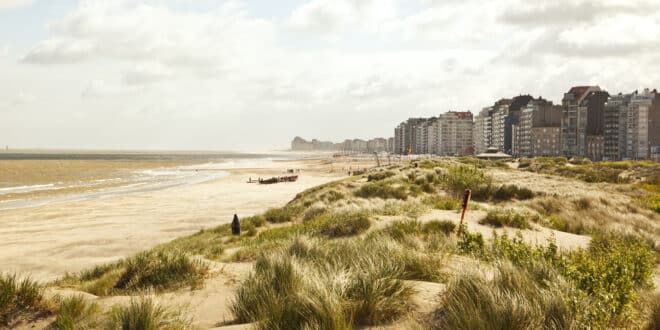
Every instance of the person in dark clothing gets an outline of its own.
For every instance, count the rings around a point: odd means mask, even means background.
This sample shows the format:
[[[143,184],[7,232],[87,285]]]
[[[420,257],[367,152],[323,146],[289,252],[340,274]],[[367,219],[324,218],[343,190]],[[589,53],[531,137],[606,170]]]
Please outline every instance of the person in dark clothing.
[[[233,219],[231,226],[233,236],[234,235],[240,235],[240,224],[238,216],[235,213]]]

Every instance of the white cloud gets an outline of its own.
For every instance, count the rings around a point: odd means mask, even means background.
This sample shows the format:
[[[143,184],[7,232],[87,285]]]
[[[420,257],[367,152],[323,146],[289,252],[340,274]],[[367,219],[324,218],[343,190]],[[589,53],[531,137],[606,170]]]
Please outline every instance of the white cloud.
[[[313,0],[295,9],[290,16],[287,23],[289,27],[302,31],[327,35],[334,35],[354,30],[364,30],[372,32],[379,31],[384,24],[389,20],[395,19],[397,14],[396,7],[396,2],[392,0]]]
[[[30,5],[35,1],[33,0],[0,0],[0,12],[17,8]]]
[[[571,85],[594,82],[613,91],[660,85],[660,49],[660,19],[658,11],[641,12],[643,1],[628,1],[534,2],[519,0],[479,1],[472,0],[456,1],[423,0],[421,8],[409,8],[404,0],[311,0],[293,9],[283,18],[254,18],[241,2],[227,2],[205,11],[186,10],[187,1],[178,1],[175,7],[164,0],[118,1],[83,0],[75,10],[49,25],[48,37],[35,43],[19,64],[0,56],[0,84],[12,87],[7,96],[27,89],[44,104],[29,103],[14,107],[42,114],[28,119],[32,122],[62,121],[71,131],[107,130],[107,136],[114,136],[112,124],[128,131],[115,139],[103,139],[103,133],[84,140],[97,148],[122,142],[140,147],[140,141],[152,141],[158,148],[233,149],[263,145],[264,141],[285,145],[293,134],[334,140],[354,136],[391,135],[395,124],[409,116],[432,116],[448,110],[478,110],[500,98],[529,93],[557,101]],[[0,126],[4,130],[26,125],[13,117]]]

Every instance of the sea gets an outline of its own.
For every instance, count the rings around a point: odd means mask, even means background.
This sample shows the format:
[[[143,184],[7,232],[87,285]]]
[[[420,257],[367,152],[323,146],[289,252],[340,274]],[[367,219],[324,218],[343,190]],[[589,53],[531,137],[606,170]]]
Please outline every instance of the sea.
[[[300,154],[283,152],[261,153],[213,152],[115,152],[93,151],[31,151],[13,152],[1,151],[0,161],[29,160],[35,161],[64,160],[119,161],[131,162],[160,161],[184,162],[188,165],[160,168],[151,168],[134,170],[120,175],[108,173],[108,177],[72,182],[46,182],[28,185],[14,183],[0,182],[0,210],[34,207],[57,203],[108,198],[129,194],[159,190],[185,185],[197,184],[217,179],[229,175],[228,170],[239,168],[267,168],[269,163],[279,160],[293,160],[308,157]],[[1,199],[2,195],[23,196],[32,192],[39,192],[42,197],[32,198]],[[82,188],[83,192],[60,194],[56,191],[69,188]]]

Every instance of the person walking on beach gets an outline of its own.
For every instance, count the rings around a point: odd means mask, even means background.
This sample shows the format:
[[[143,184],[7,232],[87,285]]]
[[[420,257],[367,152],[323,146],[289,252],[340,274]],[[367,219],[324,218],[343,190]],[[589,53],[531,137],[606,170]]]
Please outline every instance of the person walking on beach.
[[[240,223],[237,214],[234,214],[233,220],[231,224],[232,234],[235,235],[240,235]]]

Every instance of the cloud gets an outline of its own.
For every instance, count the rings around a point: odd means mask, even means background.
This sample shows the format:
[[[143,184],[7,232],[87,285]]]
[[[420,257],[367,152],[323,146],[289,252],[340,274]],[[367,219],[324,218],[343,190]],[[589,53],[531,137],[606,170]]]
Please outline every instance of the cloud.
[[[12,110],[24,105],[31,103],[35,101],[35,97],[30,94],[24,92],[20,92],[1,101],[0,102],[0,110]]]
[[[280,17],[254,17],[243,1],[221,2],[208,1],[205,10],[194,9],[190,1],[142,0],[82,0],[75,9],[48,25],[47,37],[34,42],[20,64],[0,56],[0,82],[9,96],[25,89],[49,103],[24,107],[42,115],[24,120],[43,121],[46,127],[54,120],[102,130],[111,122],[120,130],[130,126],[130,132],[120,134],[126,142],[139,144],[147,136],[160,148],[239,148],[227,141],[240,141],[242,148],[268,143],[286,145],[293,133],[331,139],[391,135],[394,125],[409,116],[432,116],[451,109],[477,111],[502,97],[530,93],[557,101],[572,84],[596,83],[608,89],[627,91],[660,84],[659,46],[660,42],[660,11],[641,12],[643,1],[561,2],[567,9],[548,1],[499,0],[495,1],[423,0],[413,3],[401,0],[310,0],[299,5]],[[93,135],[85,143],[99,142],[99,148],[116,142]],[[13,116],[1,128],[25,126]],[[118,135],[108,128],[108,136]]]
[[[231,4],[227,4],[212,12],[204,13],[191,13],[175,11],[159,2],[105,1],[83,1],[76,11],[51,26],[51,37],[41,42],[25,56],[24,62],[36,64],[49,64],[78,63],[102,59],[135,63],[147,62],[169,67],[205,73],[219,66],[231,67],[238,58],[244,58],[248,53],[261,51],[272,42],[272,28],[268,22],[247,17],[244,11]]]
[[[527,26],[541,26],[575,24],[583,24],[590,23],[600,18],[607,19],[607,16],[630,14],[630,15],[645,16],[656,11],[660,6],[659,4],[643,0],[609,1],[596,1],[592,0],[572,1],[556,0],[558,1],[534,1],[516,2],[507,7],[500,17],[502,21],[506,23]]]
[[[33,0],[0,0],[0,12],[30,5],[35,1]]]
[[[295,30],[326,35],[332,35],[352,30],[376,31],[386,22],[396,17],[396,2],[391,0],[313,0],[293,10],[287,22],[287,26]]]

